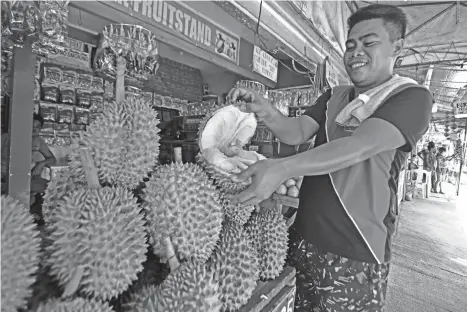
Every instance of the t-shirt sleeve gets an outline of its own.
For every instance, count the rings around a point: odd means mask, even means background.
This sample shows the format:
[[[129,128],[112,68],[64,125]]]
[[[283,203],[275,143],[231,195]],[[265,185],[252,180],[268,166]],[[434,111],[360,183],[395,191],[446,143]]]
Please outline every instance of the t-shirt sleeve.
[[[399,149],[405,152],[410,152],[415,147],[417,142],[426,132],[428,130],[432,112],[433,99],[431,94],[427,89],[419,87],[412,87],[402,91],[388,99],[370,118],[380,118],[389,122],[399,129],[399,130],[406,139],[406,144]]]
[[[309,108],[305,111],[304,115],[310,116],[312,118],[319,124],[325,119],[326,107],[327,103],[329,100],[331,96],[331,90],[329,90],[324,93],[318,98],[313,106]]]

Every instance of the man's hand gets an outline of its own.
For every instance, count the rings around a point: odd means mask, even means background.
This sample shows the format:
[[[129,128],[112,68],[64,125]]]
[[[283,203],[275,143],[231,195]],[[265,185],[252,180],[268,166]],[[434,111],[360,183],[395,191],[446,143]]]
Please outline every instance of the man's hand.
[[[31,173],[32,175],[33,176],[40,176],[45,166],[42,162],[37,163],[33,168]]]
[[[287,176],[285,168],[280,160],[276,159],[266,159],[255,163],[240,173],[231,177],[235,181],[239,180],[244,181],[251,177],[253,183],[244,191],[237,195],[232,195],[228,198],[235,203],[241,203],[245,205],[255,205],[270,197],[274,191],[278,188],[281,183],[287,179]]]
[[[261,120],[270,121],[274,117],[276,110],[266,99],[255,90],[251,89],[241,88],[234,88],[229,91],[227,96],[227,100],[231,102],[243,112],[246,113],[253,113]]]

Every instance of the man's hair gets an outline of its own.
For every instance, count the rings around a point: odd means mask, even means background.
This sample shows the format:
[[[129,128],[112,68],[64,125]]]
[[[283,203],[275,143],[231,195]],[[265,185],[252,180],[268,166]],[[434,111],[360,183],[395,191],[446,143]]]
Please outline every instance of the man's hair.
[[[441,153],[446,152],[446,148],[444,147],[440,147],[439,149],[439,153]]]
[[[405,13],[399,7],[392,5],[374,4],[362,8],[358,10],[349,17],[347,21],[348,27],[348,33],[358,23],[364,21],[374,19],[382,19],[384,22],[384,24],[390,35],[391,40],[396,40],[401,38],[405,38],[407,25],[407,18]]]
[[[436,148],[435,147],[435,143],[431,141],[432,142],[429,142],[427,146],[429,150],[432,149]]]
[[[33,116],[33,121],[39,121],[41,124],[42,127],[44,124],[44,119],[40,114],[34,113]]]

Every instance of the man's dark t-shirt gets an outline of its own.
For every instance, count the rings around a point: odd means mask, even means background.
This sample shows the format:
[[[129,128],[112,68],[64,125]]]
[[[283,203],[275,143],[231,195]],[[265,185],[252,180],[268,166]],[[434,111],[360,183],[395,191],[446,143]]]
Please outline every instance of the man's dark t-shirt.
[[[300,205],[295,223],[295,227],[301,236],[321,250],[352,259],[372,263],[383,263],[391,260],[390,246],[395,227],[395,209],[398,202],[397,197],[399,174],[408,154],[427,130],[431,116],[432,100],[431,94],[427,89],[418,86],[410,87],[390,96],[375,112],[370,118],[381,118],[394,125],[402,133],[406,140],[406,144],[398,149],[381,153],[353,166],[326,175],[305,177],[300,191]],[[313,107],[305,113],[319,123],[320,127],[315,140],[315,147],[333,140],[348,136],[352,134],[335,123],[335,118],[342,108],[354,98],[354,89],[350,87],[338,87],[332,90],[333,94],[331,99],[331,90],[321,96]]]

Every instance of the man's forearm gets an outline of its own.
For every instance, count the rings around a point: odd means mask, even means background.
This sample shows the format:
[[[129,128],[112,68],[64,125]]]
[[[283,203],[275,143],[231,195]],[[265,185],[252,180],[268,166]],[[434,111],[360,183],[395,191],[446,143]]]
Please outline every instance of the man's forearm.
[[[50,157],[45,159],[40,163],[44,166],[50,166],[55,164],[56,162],[56,158],[54,157]]]
[[[305,141],[303,131],[299,122],[298,118],[292,118],[284,116],[282,113],[275,109],[271,116],[267,120],[263,120],[265,124],[272,133],[282,142],[289,145],[295,145],[303,143]]]
[[[284,171],[284,179],[287,179],[300,176],[313,176],[331,173],[363,161],[371,157],[372,153],[369,149],[362,144],[358,144],[354,138],[350,137],[335,140],[311,150],[292,156],[282,159],[282,163]]]

